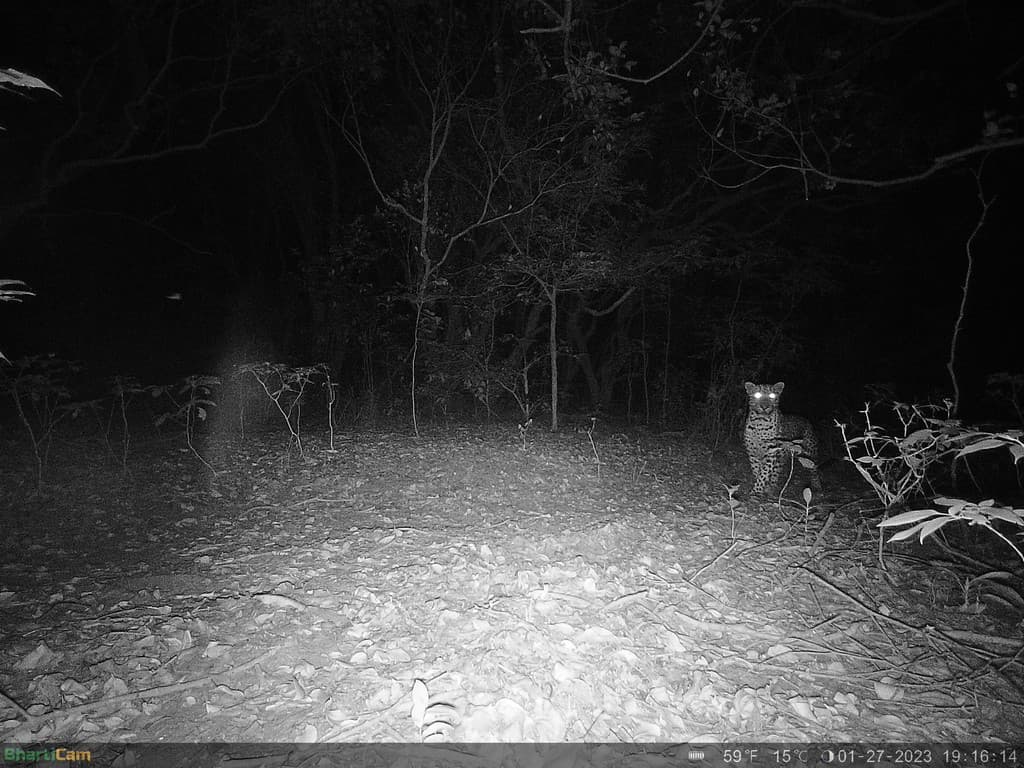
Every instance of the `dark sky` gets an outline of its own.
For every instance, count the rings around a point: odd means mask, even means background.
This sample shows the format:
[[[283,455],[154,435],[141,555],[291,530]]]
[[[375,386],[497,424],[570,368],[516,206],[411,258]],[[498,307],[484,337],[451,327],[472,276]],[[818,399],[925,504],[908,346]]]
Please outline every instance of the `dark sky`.
[[[316,105],[325,88],[335,88],[331,104],[340,104],[342,73],[371,79],[369,49],[384,51],[378,87],[363,92],[368,132],[401,156],[398,128],[403,77],[391,48],[385,10],[377,27],[372,4],[340,3],[353,28],[312,33],[298,21],[303,4],[267,1],[250,3],[197,3],[181,21],[174,44],[188,60],[162,81],[145,113],[129,104],[160,70],[172,3],[41,2],[5,12],[1,65],[36,74],[62,93],[0,94],[0,149],[5,177],[0,193],[0,277],[25,279],[39,295],[23,305],[0,304],[0,348],[10,356],[53,351],[106,372],[166,376],[216,367],[239,338],[263,337],[261,351],[297,362],[307,353],[295,336],[313,332],[304,302],[303,265],[310,248],[302,194],[319,216],[329,194],[329,164],[342,186],[333,209],[343,224],[381,207],[360,162]],[[836,258],[836,290],[800,304],[799,354],[777,373],[813,381],[821,411],[836,385],[848,396],[870,382],[892,382],[908,396],[949,390],[944,369],[966,264],[965,243],[980,217],[976,173],[991,207],[973,246],[976,259],[961,344],[965,386],[978,403],[985,374],[1021,370],[1022,155],[1019,144],[986,154],[972,149],[986,142],[1011,143],[1021,137],[1020,85],[1024,79],[1024,4],[994,2],[726,3],[726,8],[766,15],[758,30],[777,29],[777,55],[750,49],[751,68],[785,83],[784,67],[806,72],[818,68],[829,50],[849,45],[847,122],[854,145],[831,154],[835,176],[887,180],[922,172],[939,157],[966,150],[970,153],[924,179],[893,187],[813,184],[802,204],[800,173],[775,171],[797,196],[784,212],[762,199],[740,216],[736,205],[711,231],[758,230],[758,237],[798,253],[826,253]],[[644,205],[659,207],[694,173],[693,149],[702,137],[686,132],[682,118],[696,75],[684,66],[648,86],[628,84],[634,103],[651,116],[654,140],[632,168]],[[618,29],[607,22],[613,11],[587,18],[589,40],[628,38],[644,72],[656,71],[693,40],[693,23],[657,30],[650,3],[639,3]],[[202,141],[204,120],[220,108],[219,127],[261,124],[214,139],[201,148],[130,163],[115,162],[128,126],[140,126],[124,153],[150,154]],[[202,85],[227,42],[240,43],[231,66],[244,85],[226,95]],[[56,152],[57,170],[43,198],[32,182],[57,137],[70,134]],[[509,58],[520,55],[526,17],[507,9]],[[367,281],[382,292],[402,280],[400,258]],[[92,66],[92,79],[78,104],[77,88]],[[843,73],[834,67],[827,81],[834,87]],[[673,227],[693,226],[685,211]]]

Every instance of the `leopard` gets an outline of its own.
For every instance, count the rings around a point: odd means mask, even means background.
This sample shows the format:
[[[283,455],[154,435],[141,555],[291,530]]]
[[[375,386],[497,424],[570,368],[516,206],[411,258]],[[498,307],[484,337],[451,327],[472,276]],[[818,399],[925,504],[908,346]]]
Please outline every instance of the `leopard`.
[[[819,446],[818,438],[812,425],[805,417],[780,412],[779,406],[785,383],[780,381],[772,385],[745,382],[744,386],[748,396],[749,410],[743,434],[743,440],[754,478],[753,495],[759,495],[765,492],[777,492],[784,476],[788,474],[796,455],[809,459],[814,465],[807,467],[804,462],[799,462],[809,472],[811,489],[820,493],[822,486],[818,468]],[[792,443],[799,448],[781,445],[781,441]]]

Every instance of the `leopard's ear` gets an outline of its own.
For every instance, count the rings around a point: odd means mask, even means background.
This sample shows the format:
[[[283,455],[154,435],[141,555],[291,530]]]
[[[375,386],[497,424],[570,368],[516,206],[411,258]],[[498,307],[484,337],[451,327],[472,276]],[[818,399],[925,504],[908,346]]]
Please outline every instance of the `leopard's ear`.
[[[748,381],[744,385],[746,391],[748,395],[753,393],[756,389],[756,387],[753,383]]]
[[[785,383],[780,381],[775,384],[771,388],[773,392],[777,394],[781,394],[784,389]]]

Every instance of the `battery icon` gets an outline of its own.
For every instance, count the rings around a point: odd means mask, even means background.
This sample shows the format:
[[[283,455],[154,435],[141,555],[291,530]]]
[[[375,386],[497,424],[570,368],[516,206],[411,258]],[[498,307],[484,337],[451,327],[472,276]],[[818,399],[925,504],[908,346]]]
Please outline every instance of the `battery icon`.
[[[703,760],[705,756],[705,752],[702,750],[690,750],[688,753],[688,759],[691,761],[699,761]]]

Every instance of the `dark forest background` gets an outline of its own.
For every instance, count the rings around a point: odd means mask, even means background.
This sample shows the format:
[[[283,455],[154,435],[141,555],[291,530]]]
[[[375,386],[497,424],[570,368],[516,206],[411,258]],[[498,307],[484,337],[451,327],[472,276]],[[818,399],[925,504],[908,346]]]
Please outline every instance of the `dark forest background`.
[[[5,14],[1,65],[36,75],[60,94],[0,92],[0,277],[26,280],[36,297],[0,306],[0,349],[9,357],[50,352],[86,363],[97,379],[117,372],[157,380],[260,360],[329,364],[345,398],[361,403],[361,413],[407,418],[412,388],[422,417],[440,420],[546,412],[554,370],[561,408],[577,412],[603,411],[637,423],[690,424],[709,432],[732,427],[743,404],[743,380],[786,380],[790,405],[818,417],[845,416],[862,404],[866,385],[907,398],[949,395],[947,364],[970,252],[975,260],[956,359],[965,416],[1006,415],[984,391],[989,374],[1021,371],[1020,195],[1024,4],[1002,2],[766,0],[684,2],[548,0],[414,1],[304,0],[66,2],[22,3]]]

